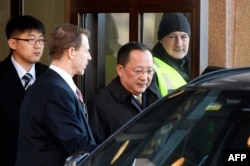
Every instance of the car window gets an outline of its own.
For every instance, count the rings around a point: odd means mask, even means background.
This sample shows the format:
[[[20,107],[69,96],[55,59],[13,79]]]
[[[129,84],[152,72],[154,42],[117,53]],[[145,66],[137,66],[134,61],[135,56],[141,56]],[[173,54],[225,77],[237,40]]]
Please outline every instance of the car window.
[[[156,103],[130,121],[126,125],[107,140],[92,154],[81,164],[84,165],[87,163],[94,166],[103,165],[118,165],[135,166],[141,164],[150,164],[153,166],[170,165],[177,161],[184,162],[185,166],[195,166],[204,164],[206,162],[222,162],[221,152],[226,148],[240,147],[247,148],[247,140],[250,134],[249,119],[248,121],[250,108],[249,103],[249,92],[243,91],[235,91],[215,89],[201,89],[197,90],[190,88],[186,88],[170,95]],[[209,160],[212,156],[218,160]],[[239,140],[233,144],[232,140]]]

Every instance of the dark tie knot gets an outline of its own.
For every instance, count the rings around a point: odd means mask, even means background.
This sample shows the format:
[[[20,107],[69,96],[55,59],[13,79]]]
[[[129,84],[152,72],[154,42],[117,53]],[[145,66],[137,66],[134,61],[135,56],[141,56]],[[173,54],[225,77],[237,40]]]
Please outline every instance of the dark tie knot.
[[[22,78],[25,82],[28,82],[32,79],[32,75],[30,73],[26,73]]]
[[[28,87],[31,79],[32,79],[32,75],[30,73],[26,73],[22,78],[23,81],[24,79],[25,85],[24,84],[25,91]]]

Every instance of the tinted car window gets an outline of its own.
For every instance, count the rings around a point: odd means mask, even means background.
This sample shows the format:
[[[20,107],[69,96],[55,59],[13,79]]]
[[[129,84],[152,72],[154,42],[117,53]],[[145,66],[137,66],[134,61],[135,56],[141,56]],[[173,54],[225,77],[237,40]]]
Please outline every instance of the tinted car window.
[[[236,148],[248,149],[247,141],[250,134],[249,115],[250,107],[249,92],[239,90],[235,91],[209,88],[190,88],[180,89],[175,93],[154,104],[154,105],[132,120],[120,130],[112,137],[105,142],[84,162],[81,165],[89,164],[94,166],[105,165],[137,165],[139,162],[144,164],[149,163],[156,166],[165,165],[171,165],[179,159],[184,162],[186,166],[192,166],[201,165],[206,163],[216,163],[213,165],[222,165],[223,158],[219,152],[225,149]],[[209,159],[213,157],[213,161]]]

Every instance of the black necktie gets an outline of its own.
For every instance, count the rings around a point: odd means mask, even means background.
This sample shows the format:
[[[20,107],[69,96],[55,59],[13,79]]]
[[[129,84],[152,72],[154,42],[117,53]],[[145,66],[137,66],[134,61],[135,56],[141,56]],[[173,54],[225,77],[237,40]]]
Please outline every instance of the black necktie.
[[[86,117],[87,121],[88,119],[88,117],[87,108],[83,100],[83,97],[81,92],[76,86],[76,93],[79,100],[84,106],[84,110],[85,112],[84,113]]]
[[[24,88],[26,91],[27,89],[30,85],[30,82],[32,78],[32,75],[30,73],[26,73],[22,78],[22,81],[23,79],[25,83]]]

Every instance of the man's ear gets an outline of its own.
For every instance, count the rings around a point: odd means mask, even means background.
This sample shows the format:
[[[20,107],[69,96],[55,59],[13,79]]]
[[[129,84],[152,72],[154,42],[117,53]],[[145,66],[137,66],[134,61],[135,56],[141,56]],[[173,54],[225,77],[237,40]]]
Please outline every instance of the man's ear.
[[[118,64],[116,67],[116,71],[119,76],[123,75],[122,74],[123,66]]]
[[[16,40],[14,39],[10,39],[12,38],[8,39],[8,44],[11,49],[14,50],[16,49]]]
[[[68,57],[69,55],[70,59],[73,59],[75,55],[75,48],[74,47],[70,47],[67,52],[68,52]]]

